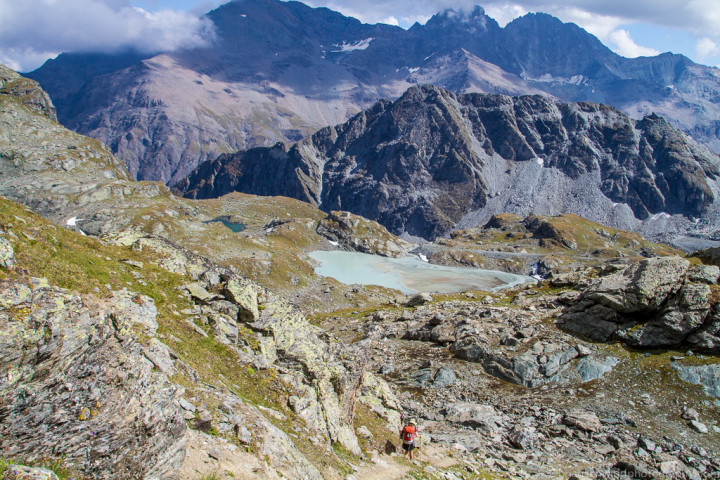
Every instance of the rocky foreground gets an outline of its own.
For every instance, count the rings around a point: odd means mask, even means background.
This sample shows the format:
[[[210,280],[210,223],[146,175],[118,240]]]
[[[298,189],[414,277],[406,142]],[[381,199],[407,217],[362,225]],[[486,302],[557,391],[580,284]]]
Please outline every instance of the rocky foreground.
[[[715,478],[720,470],[720,459],[715,454],[720,427],[717,423],[720,372],[713,356],[718,353],[718,321],[711,297],[720,271],[717,266],[690,266],[689,261],[676,257],[669,257],[558,276],[543,285],[499,295],[448,301],[419,297],[411,302],[415,307],[394,306],[363,315],[324,318],[322,325],[345,339],[362,336],[356,345],[368,349],[373,369],[398,388],[402,407],[409,415],[420,417],[426,437],[474,454],[480,464],[515,478],[622,478]],[[639,351],[628,347],[639,344],[651,350]]]

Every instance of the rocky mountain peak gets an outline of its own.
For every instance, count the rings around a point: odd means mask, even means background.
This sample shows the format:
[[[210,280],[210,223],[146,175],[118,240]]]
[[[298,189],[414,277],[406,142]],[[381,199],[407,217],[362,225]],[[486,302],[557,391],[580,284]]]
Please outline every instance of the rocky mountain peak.
[[[0,96],[6,96],[14,99],[32,110],[45,116],[54,121],[57,121],[56,110],[49,96],[40,86],[37,82],[23,77],[18,74],[4,65],[0,64]]]
[[[637,122],[613,107],[585,102],[563,104],[539,95],[514,97],[495,94],[455,94],[435,86],[421,85],[410,88],[395,102],[381,102],[340,125],[323,130],[289,148],[255,149],[221,158],[200,167],[177,187],[192,198],[214,197],[235,190],[251,193],[291,195],[330,210],[346,210],[379,222],[395,234],[405,233],[430,239],[445,234],[459,224],[463,226],[481,225],[494,213],[508,212],[520,215],[574,213],[616,226],[639,229],[641,222],[676,215],[689,225],[692,218],[713,214],[720,159],[656,115]]]
[[[718,134],[720,78],[711,68],[697,65],[684,57],[669,55],[628,60],[613,53],[590,33],[545,14],[528,14],[502,28],[480,8],[447,10],[408,30],[388,25],[369,25],[325,8],[313,8],[298,2],[237,0],[223,5],[206,15],[214,29],[215,40],[207,47],[166,53],[152,59],[134,58],[133,54],[103,55],[62,55],[31,74],[47,88],[65,125],[109,144],[137,179],[160,180],[172,186],[201,162],[221,154],[282,141],[294,142],[328,125],[342,123],[381,98],[396,99],[413,84],[428,83],[440,85],[456,93],[493,92],[517,95],[541,93],[568,102],[586,101],[611,104],[638,120],[653,110],[716,151],[720,151]],[[150,61],[154,68],[137,68],[142,60]]]
[[[486,15],[485,10],[480,5],[476,5],[471,9],[457,9],[449,8],[432,16],[426,23],[425,27],[431,29],[438,29],[452,27],[459,28],[470,29],[476,33],[480,33],[492,29],[496,30],[499,28],[496,21]]]

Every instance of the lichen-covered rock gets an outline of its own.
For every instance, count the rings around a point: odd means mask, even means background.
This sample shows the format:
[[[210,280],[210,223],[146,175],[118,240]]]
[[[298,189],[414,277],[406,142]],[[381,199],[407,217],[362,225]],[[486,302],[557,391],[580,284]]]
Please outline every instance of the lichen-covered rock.
[[[709,285],[714,273],[691,268],[688,261],[678,257],[648,258],[629,265],[621,270],[592,280],[580,295],[569,300],[570,306],[558,321],[558,325],[566,331],[601,342],[618,339],[637,347],[657,347],[678,346],[684,343],[690,343],[708,351],[715,351],[720,345],[718,327],[710,301],[711,290]],[[702,280],[696,284],[692,279]]]
[[[15,261],[14,250],[12,246],[9,241],[4,238],[0,237],[0,267],[2,267],[10,270],[13,269]]]
[[[674,361],[671,366],[677,371],[678,375],[683,381],[694,384],[703,386],[707,395],[714,397],[720,397],[720,364],[702,365],[698,366],[684,365]]]
[[[568,426],[574,427],[587,432],[598,432],[601,427],[601,423],[597,415],[593,412],[578,410],[573,410],[568,412],[563,419],[563,423]]]
[[[662,257],[643,260],[628,267],[615,274],[603,277],[591,284],[585,292],[584,297],[621,313],[628,314],[645,312],[655,310],[667,299],[669,295],[677,292],[683,284],[689,265],[687,260],[677,257]]]
[[[0,385],[0,446],[7,456],[59,457],[89,478],[156,479],[179,466],[184,454],[184,433],[186,428],[177,399],[182,393],[182,388],[170,383],[167,376],[148,359],[128,322],[133,315],[151,312],[151,307],[123,301],[125,294],[118,294],[118,305],[112,299],[104,301],[79,297],[58,288],[44,288],[33,291],[21,284],[6,282],[0,284],[0,369],[5,380]]]
[[[230,279],[225,286],[225,294],[234,304],[240,308],[239,317],[240,321],[247,321],[251,322],[259,317],[259,309],[258,300],[259,292],[258,288],[248,281],[237,276]]]
[[[133,325],[139,325],[149,335],[155,335],[158,325],[156,318],[157,316],[157,308],[152,299],[146,296],[124,290],[112,292],[112,302],[114,309],[112,316],[116,329],[126,334]]]
[[[306,376],[317,391],[317,400],[323,412],[326,434],[330,440],[339,442],[354,453],[360,454],[360,448],[355,434],[345,415],[344,408],[347,402],[355,402],[355,394],[350,387],[347,370],[338,362],[333,360],[333,355],[327,344],[319,339],[320,330],[309,323],[302,313],[286,302],[275,298],[268,298],[257,321],[249,326],[273,338],[279,355],[283,361],[297,362],[302,365]]]
[[[1,480],[59,480],[59,478],[53,471],[43,468],[31,467],[20,465],[11,464],[7,466]]]

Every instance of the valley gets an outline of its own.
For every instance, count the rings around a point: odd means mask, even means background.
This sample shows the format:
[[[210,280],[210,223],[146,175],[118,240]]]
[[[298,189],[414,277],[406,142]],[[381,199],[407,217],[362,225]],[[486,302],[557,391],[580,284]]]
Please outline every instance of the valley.
[[[50,90],[0,64],[0,479],[7,480],[430,479],[434,480],[527,479],[543,480],[720,479],[720,349],[719,158],[715,136],[683,133],[712,130],[714,99],[692,97],[690,86],[703,81],[711,98],[717,72],[672,55],[631,61],[613,54],[585,31],[542,14],[529,14],[501,28],[479,7],[458,19],[446,11],[411,29],[361,23],[331,11],[288,1],[233,1],[208,14],[219,29],[218,46],[153,56],[64,54],[32,74]],[[545,70],[518,42],[549,23],[567,41],[544,47],[548,57],[567,57],[566,69]],[[422,440],[413,461],[403,457],[398,431],[411,418],[419,427]],[[666,119],[650,111],[633,118],[629,90],[639,85]],[[658,77],[680,70],[674,93],[646,73],[628,75],[645,62]],[[599,58],[612,73],[564,81]],[[682,123],[689,104],[703,106],[694,121]],[[307,33],[300,34],[288,18],[304,18]],[[240,41],[246,43],[245,62],[237,62]]]

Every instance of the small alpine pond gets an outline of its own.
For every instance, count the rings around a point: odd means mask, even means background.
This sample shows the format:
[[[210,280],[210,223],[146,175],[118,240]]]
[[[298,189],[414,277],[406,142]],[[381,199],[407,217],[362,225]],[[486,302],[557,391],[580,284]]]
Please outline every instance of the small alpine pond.
[[[321,264],[315,268],[315,273],[321,276],[333,278],[345,284],[377,285],[399,290],[406,295],[424,292],[450,293],[471,290],[481,290],[494,291],[515,286],[521,284],[536,281],[532,277],[496,271],[464,267],[453,267],[426,263],[417,257],[409,256],[398,258],[391,258],[355,252],[337,251],[314,251],[308,255]]]
[[[225,227],[229,228],[232,232],[237,233],[242,231],[247,227],[243,224],[239,223],[231,222],[229,217],[220,217],[204,222],[205,223],[214,223],[218,222],[222,223]]]

